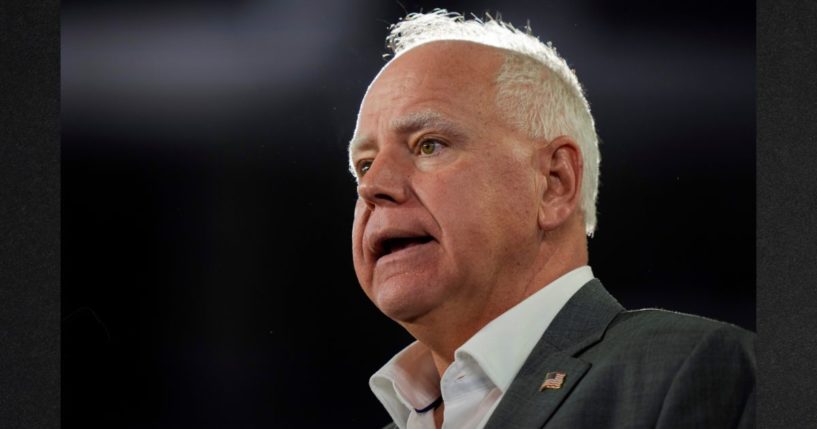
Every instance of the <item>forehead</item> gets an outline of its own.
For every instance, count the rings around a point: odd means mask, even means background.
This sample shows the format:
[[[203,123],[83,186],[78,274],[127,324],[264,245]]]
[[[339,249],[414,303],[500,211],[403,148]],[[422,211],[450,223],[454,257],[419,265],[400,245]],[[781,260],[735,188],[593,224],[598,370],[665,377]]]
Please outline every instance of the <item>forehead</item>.
[[[466,41],[437,41],[418,46],[402,53],[387,64],[375,79],[368,93],[385,87],[414,88],[425,86],[434,87],[438,86],[463,88],[469,87],[477,91],[493,86],[498,69],[504,57],[503,52],[497,48]],[[480,87],[472,87],[476,83]]]
[[[415,47],[394,59],[382,69],[367,91],[360,109],[355,135],[355,141],[369,138],[372,133],[396,128],[400,124],[421,117],[445,118],[457,122],[485,121],[495,116],[496,77],[505,55],[499,49],[464,41],[438,41]]]

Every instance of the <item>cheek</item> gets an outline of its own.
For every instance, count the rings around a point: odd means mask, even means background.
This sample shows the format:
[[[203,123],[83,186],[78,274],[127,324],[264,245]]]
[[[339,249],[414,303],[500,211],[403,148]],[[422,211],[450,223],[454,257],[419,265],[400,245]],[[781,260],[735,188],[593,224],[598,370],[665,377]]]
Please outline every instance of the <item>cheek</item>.
[[[437,176],[433,188],[435,192],[427,194],[427,199],[433,214],[450,240],[452,245],[463,247],[460,251],[471,253],[487,244],[485,240],[512,239],[522,234],[535,234],[537,226],[536,217],[537,202],[534,177],[513,160],[496,157],[493,162],[475,163],[466,167],[467,171]]]

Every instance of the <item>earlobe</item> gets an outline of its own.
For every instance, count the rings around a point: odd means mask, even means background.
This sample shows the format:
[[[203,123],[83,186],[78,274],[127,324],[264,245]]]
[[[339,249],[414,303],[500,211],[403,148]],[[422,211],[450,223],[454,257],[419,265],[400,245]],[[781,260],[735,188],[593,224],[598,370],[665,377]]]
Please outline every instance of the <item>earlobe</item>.
[[[545,231],[556,229],[568,220],[569,217],[579,209],[580,190],[583,166],[582,157],[578,146],[572,138],[565,136],[560,136],[538,151],[540,172],[543,182],[538,218],[539,227]]]

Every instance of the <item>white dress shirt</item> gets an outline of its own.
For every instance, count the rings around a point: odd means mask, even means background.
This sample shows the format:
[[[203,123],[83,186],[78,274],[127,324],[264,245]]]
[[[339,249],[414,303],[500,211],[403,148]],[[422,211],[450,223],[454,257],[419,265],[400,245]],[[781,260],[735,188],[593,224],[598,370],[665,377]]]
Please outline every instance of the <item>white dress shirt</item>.
[[[490,322],[455,351],[455,358],[440,380],[429,349],[417,340],[397,354],[370,378],[370,387],[400,429],[435,429],[432,410],[421,413],[416,411],[426,408],[441,396],[445,404],[443,429],[479,429],[483,427],[529,355],[556,315],[575,292],[594,277],[590,266],[582,266],[562,276]]]

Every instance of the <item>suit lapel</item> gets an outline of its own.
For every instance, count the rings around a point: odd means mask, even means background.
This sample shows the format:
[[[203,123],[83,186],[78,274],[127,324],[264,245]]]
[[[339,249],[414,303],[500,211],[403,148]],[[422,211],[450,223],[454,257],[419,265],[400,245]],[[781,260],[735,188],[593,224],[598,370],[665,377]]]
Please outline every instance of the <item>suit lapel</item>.
[[[590,363],[556,352],[543,359],[535,362],[531,361],[522,368],[486,425],[485,429],[516,428],[538,428],[542,426],[583,377],[590,367]],[[560,372],[566,375],[562,384],[558,389],[540,388],[549,372]]]
[[[532,351],[485,426],[485,429],[498,429],[510,427],[538,428],[543,426],[573,389],[581,380],[590,368],[590,364],[574,356],[586,348],[598,342],[613,318],[624,309],[603,287],[598,280],[594,279],[582,287],[563,307]],[[556,383],[549,388],[541,388],[548,373],[561,373],[565,375],[561,385]]]

